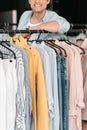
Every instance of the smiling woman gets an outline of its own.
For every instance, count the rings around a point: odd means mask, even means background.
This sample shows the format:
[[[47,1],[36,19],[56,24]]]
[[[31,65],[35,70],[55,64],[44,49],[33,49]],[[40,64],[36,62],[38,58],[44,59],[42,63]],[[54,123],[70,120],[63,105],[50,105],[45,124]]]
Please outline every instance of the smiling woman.
[[[70,25],[68,21],[64,18],[60,16],[55,12],[50,10],[47,10],[47,5],[48,7],[51,2],[50,0],[28,0],[28,2],[31,8],[31,10],[27,11],[24,12],[21,17],[19,21],[18,28],[18,29],[22,30],[28,28],[28,26],[30,30],[45,30],[52,33],[63,33],[68,31],[70,27]],[[24,35],[23,35],[24,37],[26,36]]]
[[[38,12],[42,13],[41,12],[45,13],[45,8],[46,10],[47,6],[50,2],[50,0],[28,0],[31,7],[35,14],[36,13],[40,13]]]
[[[43,18],[45,14],[47,5],[50,3],[50,0],[28,0],[33,12],[33,14],[30,20],[31,22],[31,23],[35,24],[40,22]]]
[[[49,9],[53,10],[53,0],[50,0],[50,1],[46,8]],[[28,0],[27,1],[26,5],[27,9],[31,9],[30,5]]]

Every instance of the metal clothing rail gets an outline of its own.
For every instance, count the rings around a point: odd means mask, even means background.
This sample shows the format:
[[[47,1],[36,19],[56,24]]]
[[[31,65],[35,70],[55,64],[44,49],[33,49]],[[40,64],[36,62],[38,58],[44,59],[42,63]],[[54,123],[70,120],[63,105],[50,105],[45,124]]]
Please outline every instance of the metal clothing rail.
[[[48,33],[48,31],[42,30],[6,30],[0,29],[0,33]]]
[[[67,32],[64,34],[69,35],[77,35],[81,33],[87,34],[87,29],[86,28],[84,29],[71,29]]]
[[[50,33],[50,32],[43,30],[28,30],[30,29],[22,30],[12,30],[4,29],[0,29],[0,33],[7,34],[11,35],[11,36],[16,34],[27,33],[31,34],[34,33],[40,33],[38,34],[45,33]]]
[[[76,24],[74,23],[70,23],[70,27],[71,29],[74,28],[87,28],[87,24],[83,24],[85,23],[81,24],[77,23]],[[0,23],[0,27],[6,27],[13,26],[17,26],[17,23]]]
[[[11,30],[5,29],[7,30],[3,29],[0,29],[0,34],[9,34],[10,36],[14,36],[16,34],[27,33],[31,34],[36,33],[42,34],[40,33],[50,33],[50,32],[43,30]],[[82,33],[87,34],[87,29],[71,29],[67,32],[63,34],[67,35],[71,35],[69,36],[78,35],[80,33]],[[61,35],[62,35],[62,34],[61,33]]]
[[[17,34],[21,33],[19,34],[24,33],[30,33],[28,34],[36,33],[40,33],[38,34],[45,33],[52,33],[44,30],[28,30],[30,29],[22,30],[10,30],[7,28],[3,28],[5,29],[0,29],[0,35],[1,33],[4,34],[10,34],[8,35],[12,36],[16,34]],[[77,34],[82,33],[87,34],[87,24],[73,24],[73,26],[74,26],[78,27],[77,26],[81,28],[71,28],[70,28],[68,32],[64,33],[66,35],[74,36],[75,35],[79,35]],[[84,28],[81,27],[86,27]],[[1,25],[1,24],[0,23],[0,25]],[[3,25],[3,24],[2,23],[2,25]],[[80,27],[80,25],[81,25],[81,26]],[[61,35],[62,35],[62,34],[61,33]]]
[[[85,29],[86,28],[87,30],[87,24],[75,24],[71,23],[70,25],[70,29]]]
[[[10,30],[8,29],[9,26],[17,26],[17,23],[0,23],[0,28],[1,28],[0,30],[0,33],[8,33],[9,32],[9,33],[37,33],[37,32],[40,32],[40,33],[42,32],[42,33],[47,33],[47,31],[44,31],[44,30],[29,30],[27,29],[27,30]],[[85,31],[85,29],[87,29],[87,24],[74,24],[74,23],[70,23],[70,30],[68,32],[81,32],[81,31]],[[4,29],[4,30],[1,30],[1,29]],[[3,27],[3,28],[2,28]],[[48,32],[49,33],[49,32]]]

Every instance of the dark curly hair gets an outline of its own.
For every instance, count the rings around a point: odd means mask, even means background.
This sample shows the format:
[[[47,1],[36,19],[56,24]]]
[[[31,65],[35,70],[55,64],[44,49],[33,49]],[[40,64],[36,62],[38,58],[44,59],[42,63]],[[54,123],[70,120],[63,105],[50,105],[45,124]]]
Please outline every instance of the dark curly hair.
[[[26,8],[30,10],[31,8],[29,3],[28,0],[27,0],[26,4]],[[50,9],[52,6],[52,0],[49,1],[51,2],[47,5],[47,9]]]

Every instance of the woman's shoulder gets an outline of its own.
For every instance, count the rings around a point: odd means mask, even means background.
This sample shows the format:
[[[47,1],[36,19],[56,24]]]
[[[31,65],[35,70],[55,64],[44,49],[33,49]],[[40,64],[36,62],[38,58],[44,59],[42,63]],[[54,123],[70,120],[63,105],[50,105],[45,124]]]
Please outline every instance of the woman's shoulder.
[[[53,15],[54,13],[54,15],[57,14],[55,11],[50,10],[46,10],[47,14],[49,14],[49,13]]]
[[[32,11],[31,10],[27,10],[23,12],[21,16],[21,17],[25,17],[31,15]]]
[[[58,14],[54,11],[50,10],[46,10],[46,14],[44,18],[52,20],[57,17],[58,17]]]
[[[19,20],[18,27],[18,29],[22,29],[24,27],[25,28],[26,25],[27,27],[27,24],[29,20],[29,19],[31,16],[32,11],[28,10],[29,11],[24,11],[21,16]],[[25,25],[25,26],[24,26],[24,25]]]
[[[46,21],[44,22],[54,20],[58,17],[58,14],[55,12],[51,10],[46,10],[46,13],[43,19],[43,21]]]

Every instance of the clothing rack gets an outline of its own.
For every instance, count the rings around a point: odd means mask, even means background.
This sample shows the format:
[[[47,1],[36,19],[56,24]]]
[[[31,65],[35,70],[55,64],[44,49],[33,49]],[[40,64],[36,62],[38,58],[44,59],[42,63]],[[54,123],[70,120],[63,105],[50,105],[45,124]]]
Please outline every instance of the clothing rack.
[[[75,35],[79,35],[77,34],[82,33],[86,34],[87,32],[87,24],[75,24],[71,23],[70,26],[70,28],[68,32],[64,34],[72,36]]]
[[[11,23],[0,23],[0,29],[1,27],[0,32],[1,33],[9,34],[11,36],[15,35],[17,33],[30,33],[28,34],[37,33],[50,33],[50,32],[43,30],[28,30],[30,29],[22,30],[9,30],[8,27],[11,26],[15,26],[13,25],[17,26],[17,24],[13,23],[15,24]],[[70,26],[70,27],[69,31],[64,34],[66,35],[70,35],[71,36],[78,35],[80,33],[85,33],[86,35],[87,31],[87,24],[75,24],[71,23]],[[2,28],[3,26],[3,30]]]
[[[84,29],[71,29],[66,33],[64,34],[72,36],[77,35],[81,33],[87,34],[87,29],[86,28]]]
[[[4,29],[0,29],[0,33],[9,34],[11,36],[12,36],[18,33],[18,34],[21,33],[30,33],[28,34],[37,33],[50,33],[50,32],[43,30],[28,30],[30,29],[22,30],[12,30]]]
[[[43,30],[10,30],[6,29],[8,30],[0,29],[0,33],[9,34],[11,36],[15,35],[16,34],[23,33],[27,33],[31,34],[36,33],[50,33],[50,32]],[[87,29],[70,29],[69,31],[65,33],[65,35],[69,35],[72,36],[80,34],[78,33],[82,33],[86,34],[87,33]]]
[[[87,24],[76,24],[70,23],[70,26],[71,28],[76,27],[85,28],[83,27],[87,28]],[[4,27],[8,26],[12,26],[16,25],[17,27],[17,23],[0,23],[0,27],[3,26]]]
[[[10,30],[6,29],[8,30],[0,29],[0,33],[6,34],[10,34],[8,35],[12,36],[18,33],[18,34],[21,33],[27,33],[31,34],[36,33],[50,33],[50,32],[43,30]],[[69,36],[78,35],[79,33],[83,33],[86,34],[87,33],[87,29],[70,29],[69,31],[64,34],[67,35],[71,35]]]
[[[79,28],[79,29],[83,28],[87,28],[87,24],[75,24],[71,23],[70,26],[71,29],[75,28]]]

